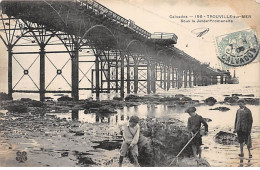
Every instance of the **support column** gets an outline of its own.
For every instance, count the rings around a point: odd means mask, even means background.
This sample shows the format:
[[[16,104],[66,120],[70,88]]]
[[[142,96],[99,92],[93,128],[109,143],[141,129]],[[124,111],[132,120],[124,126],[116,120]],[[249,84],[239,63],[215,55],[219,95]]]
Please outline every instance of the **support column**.
[[[196,86],[197,86],[197,73],[195,72],[193,72],[193,85]]]
[[[108,71],[107,78],[107,90],[109,94],[110,92],[110,78],[111,80],[110,76],[111,70],[110,61],[109,50],[108,52],[107,58],[108,60],[108,68],[106,69],[108,69],[107,73]]]
[[[79,53],[79,45],[76,41],[75,44],[75,49],[74,53],[72,57],[72,75],[71,73],[72,77],[71,79],[72,81],[72,97],[74,101],[78,101],[79,99],[79,90],[78,86],[79,82],[79,67],[78,63]]]
[[[40,101],[44,101],[45,97],[45,44],[42,42],[41,41],[40,48]]]
[[[12,98],[13,89],[12,82],[12,55],[13,57],[12,49],[12,45],[10,44],[8,44],[8,95],[11,100]]]
[[[99,100],[100,96],[100,86],[99,79],[100,75],[99,77],[99,70],[100,72],[99,67],[99,56],[97,55],[95,55],[96,59],[95,60],[95,65],[96,75],[95,73],[96,77],[95,75],[96,85],[95,89],[96,93],[96,100]]]
[[[116,71],[116,81],[115,79],[116,87],[116,93],[118,93],[118,78],[119,80],[118,75],[118,60],[117,51],[116,53],[116,63],[115,67]]]
[[[154,93],[156,93],[156,64],[154,63],[152,63],[151,68],[151,91]]]
[[[175,84],[174,77],[175,79],[174,73],[175,75],[174,67],[172,65],[172,88],[175,88]]]
[[[163,78],[162,80],[163,75],[162,66],[160,64],[160,87],[163,88]]]
[[[167,73],[167,90],[171,89],[170,88],[170,87],[171,79],[170,81],[171,69],[170,68],[172,67],[168,66]]]
[[[136,94],[138,91],[138,68],[137,63],[135,63],[134,68],[134,93]]]
[[[181,88],[182,87],[183,79],[183,70],[178,70],[178,88]]]
[[[167,90],[167,75],[166,66],[164,64],[164,80],[163,78],[164,82],[164,90]]]
[[[121,98],[124,98],[124,54],[123,56],[121,52],[120,54],[121,60],[121,78],[120,85],[121,83],[120,88],[121,86],[120,90],[120,94]]]
[[[127,60],[127,94],[130,94],[130,58],[128,55]]]
[[[184,88],[187,88],[187,70],[184,70]]]
[[[191,89],[192,85],[192,72],[193,71],[189,70],[189,86]]]
[[[221,75],[220,80],[220,84],[223,84],[224,82],[224,77],[225,76]]]
[[[150,62],[148,59],[147,64],[147,94],[150,94],[151,92],[151,71]]]

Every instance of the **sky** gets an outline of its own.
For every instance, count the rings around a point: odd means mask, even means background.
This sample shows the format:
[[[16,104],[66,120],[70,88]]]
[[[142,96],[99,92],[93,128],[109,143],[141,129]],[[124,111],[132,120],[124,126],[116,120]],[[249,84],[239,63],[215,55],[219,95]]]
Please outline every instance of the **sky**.
[[[259,56],[251,63],[245,66],[235,68],[224,66],[217,57],[217,48],[215,40],[217,36],[218,36],[246,29],[253,29],[259,39],[260,35],[260,5],[259,0],[180,0],[104,0],[96,0],[100,3],[127,19],[134,20],[135,24],[152,33],[157,32],[163,32],[174,33],[178,36],[178,40],[175,46],[201,62],[209,63],[212,68],[229,69],[232,74],[235,69],[241,84],[259,85],[260,81]],[[170,15],[175,16],[192,16],[201,15],[205,16],[210,15],[250,15],[250,18],[242,19],[234,19],[232,23],[182,23],[180,18],[170,18]],[[0,40],[0,91],[4,87],[6,90],[7,74],[7,57],[6,48]],[[208,32],[199,38],[195,33],[200,30],[208,30]]]

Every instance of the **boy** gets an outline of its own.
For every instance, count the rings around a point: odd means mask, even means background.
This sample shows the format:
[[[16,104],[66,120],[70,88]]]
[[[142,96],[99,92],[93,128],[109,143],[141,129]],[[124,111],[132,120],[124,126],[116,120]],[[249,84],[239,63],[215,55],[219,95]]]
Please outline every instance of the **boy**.
[[[202,123],[205,127],[205,131],[207,135],[208,129],[208,125],[202,117],[196,113],[195,114],[196,108],[194,107],[190,107],[184,112],[189,113],[190,116],[188,120],[188,130],[191,132],[192,136],[193,137],[196,133],[196,135],[191,142],[192,146],[192,150],[195,158],[197,158],[197,154],[199,154],[199,159],[201,158],[201,154],[202,152],[201,148],[202,142],[202,137],[199,132]]]
[[[120,153],[119,164],[120,168],[122,165],[123,159],[127,154],[127,152],[131,152],[131,154],[132,154],[135,166],[140,166],[137,159],[138,155],[138,146],[137,144],[139,139],[140,131],[140,126],[138,125],[139,119],[139,117],[135,116],[131,116],[129,120],[129,123],[124,126],[123,129],[123,142],[121,146]]]
[[[244,156],[243,150],[244,142],[247,146],[248,151],[249,153],[249,158],[253,158],[252,157],[250,150],[252,144],[251,143],[251,137],[250,135],[252,127],[253,120],[251,112],[245,105],[245,101],[242,99],[241,98],[238,102],[239,107],[240,107],[237,111],[235,120],[234,133],[237,132],[238,138],[240,145],[240,152],[239,156],[242,157]]]

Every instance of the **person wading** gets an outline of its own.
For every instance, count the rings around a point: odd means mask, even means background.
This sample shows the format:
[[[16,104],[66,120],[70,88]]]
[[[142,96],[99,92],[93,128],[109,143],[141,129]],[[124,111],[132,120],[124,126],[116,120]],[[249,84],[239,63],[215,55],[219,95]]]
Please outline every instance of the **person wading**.
[[[190,116],[188,120],[188,129],[194,137],[192,141],[191,142],[193,154],[195,158],[198,158],[198,154],[200,159],[201,157],[202,152],[201,148],[202,142],[202,137],[200,133],[199,133],[201,126],[201,124],[203,124],[205,128],[205,132],[207,135],[208,131],[208,125],[202,117],[196,113],[196,108],[194,107],[190,107],[184,112],[189,113]],[[195,134],[197,136],[194,136]]]
[[[139,119],[139,117],[135,116],[131,116],[129,120],[129,123],[124,126],[122,130],[123,130],[123,142],[121,146],[120,153],[119,164],[120,168],[122,166],[123,158],[128,154],[126,153],[131,152],[135,166],[140,166],[137,159],[138,155],[138,146],[137,144],[139,140],[140,132],[140,126],[138,125]]]
[[[237,111],[235,121],[234,129],[234,133],[237,133],[239,142],[240,144],[240,152],[239,156],[242,157],[244,156],[243,148],[245,143],[247,146],[247,147],[249,154],[249,158],[252,158],[252,155],[250,149],[252,146],[251,136],[251,132],[253,120],[251,112],[245,105],[245,100],[241,99],[238,102],[239,107],[240,107]]]

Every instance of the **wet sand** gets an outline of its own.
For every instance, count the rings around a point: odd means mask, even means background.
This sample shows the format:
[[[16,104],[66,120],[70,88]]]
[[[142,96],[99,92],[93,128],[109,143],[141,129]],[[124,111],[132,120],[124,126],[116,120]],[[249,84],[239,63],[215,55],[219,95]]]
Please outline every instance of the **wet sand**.
[[[163,120],[167,120],[170,118],[175,118],[187,123],[188,115],[184,111],[187,106],[171,106],[164,104],[142,104],[131,107],[124,107],[121,109],[117,109],[117,113],[106,116],[101,116],[94,113],[84,114],[84,110],[80,110],[75,120],[75,112],[67,111],[58,113],[54,111],[48,112],[43,116],[39,116],[24,114],[6,114],[6,110],[1,110],[0,131],[0,166],[117,166],[121,138],[119,134],[119,126],[126,122],[128,117],[132,115],[137,115],[142,118],[155,118]],[[219,101],[223,101],[225,95],[239,92],[245,94],[257,93],[253,90],[250,91],[246,88],[228,91],[228,86],[202,87],[191,89],[180,89],[177,94],[185,94],[192,98],[200,101],[201,105],[197,107],[197,113],[206,118],[213,119],[209,124],[209,135],[203,138],[203,156],[209,162],[211,166],[260,166],[260,144],[259,140],[260,132],[260,116],[259,106],[247,105],[252,112],[254,120],[252,132],[252,136],[253,146],[252,151],[253,157],[248,164],[248,159],[244,159],[242,163],[238,156],[239,150],[239,145],[223,145],[219,144],[214,141],[214,136],[221,130],[229,132],[233,131],[233,127],[237,105],[222,104],[218,103],[213,106],[204,105],[202,100],[206,99],[209,96],[213,96]],[[17,151],[26,151],[27,160],[23,162],[16,161]],[[230,108],[228,112],[223,112],[216,110],[208,110],[220,106],[224,106]],[[123,166],[133,166],[126,158]],[[221,94],[219,91],[219,87],[223,87]],[[211,88],[211,94],[207,93]]]

